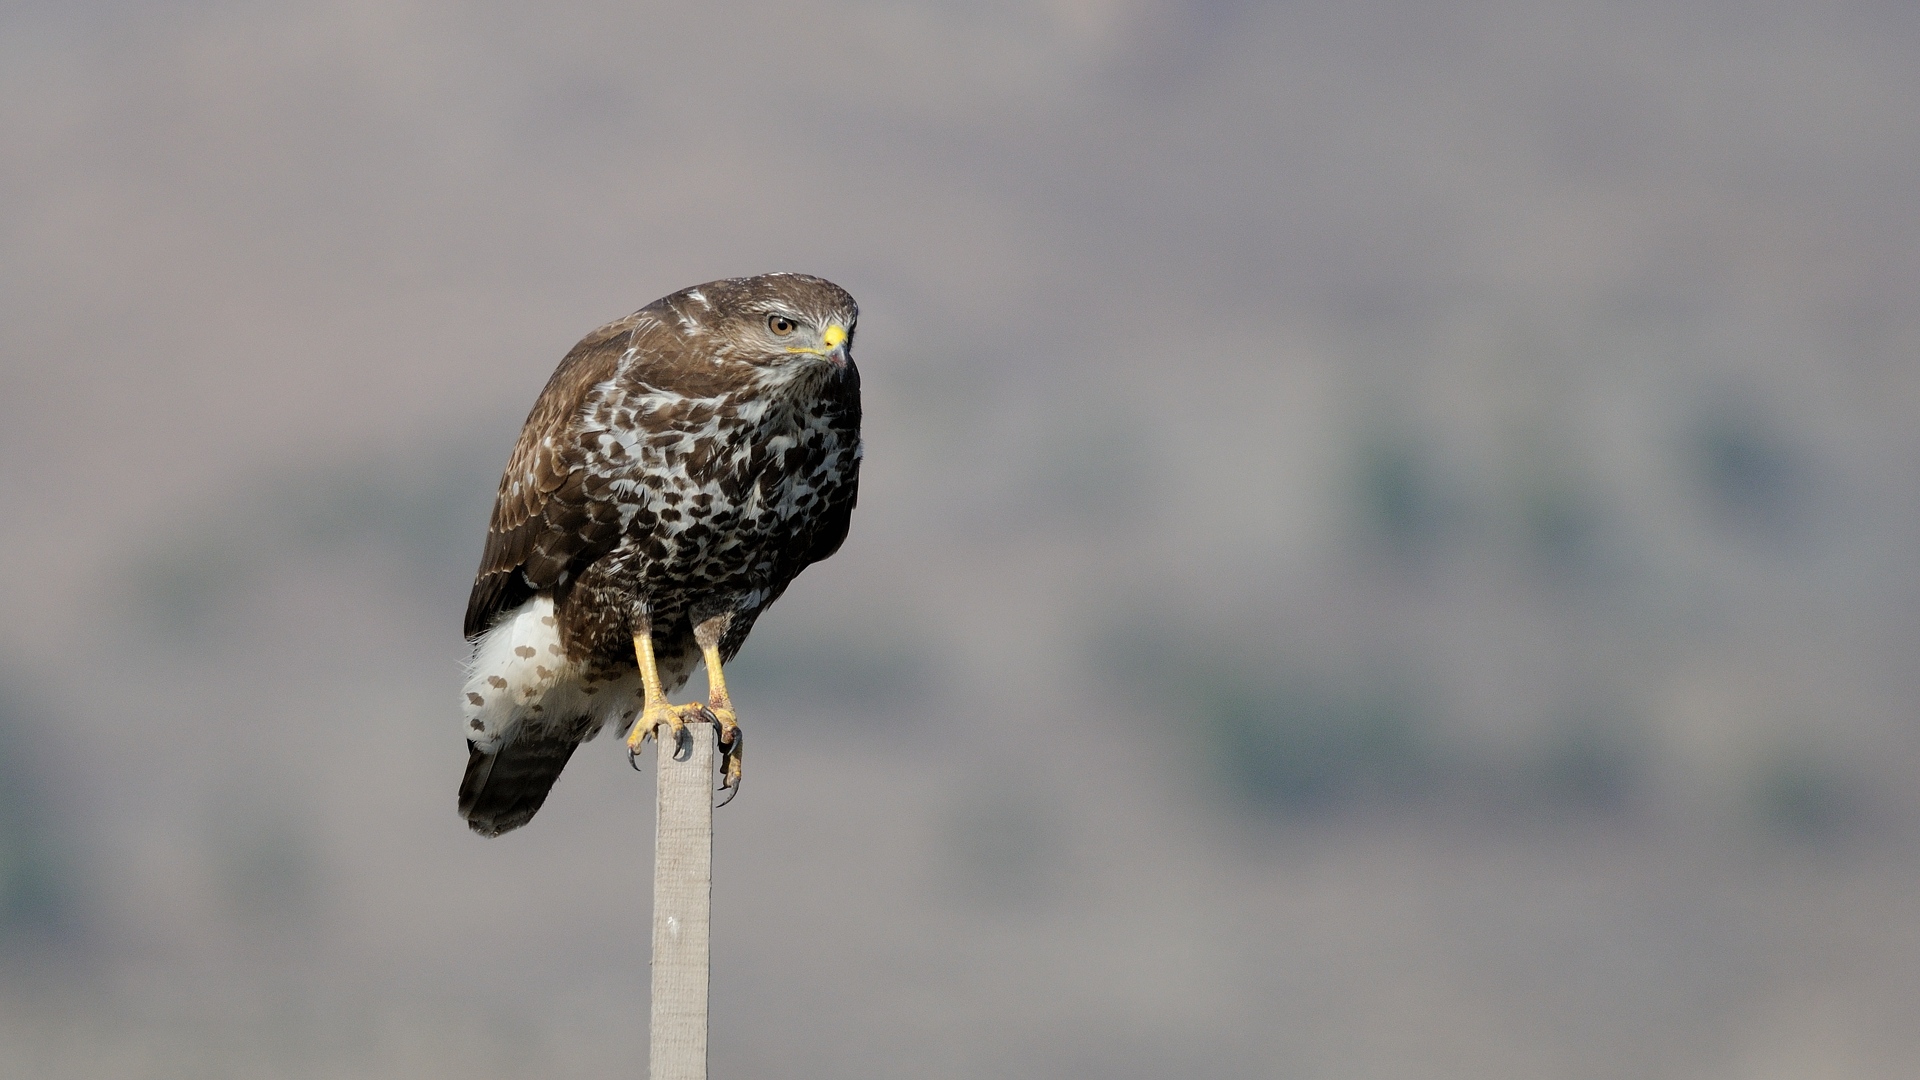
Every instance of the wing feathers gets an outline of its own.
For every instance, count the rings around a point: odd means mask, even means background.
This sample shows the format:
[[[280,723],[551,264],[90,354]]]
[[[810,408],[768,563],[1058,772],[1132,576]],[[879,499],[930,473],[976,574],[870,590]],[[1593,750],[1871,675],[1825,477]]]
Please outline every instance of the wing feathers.
[[[471,639],[484,632],[501,613],[515,607],[537,591],[557,585],[576,559],[604,552],[617,537],[617,528],[606,529],[591,509],[576,471],[582,459],[583,413],[594,387],[614,374],[631,336],[636,317],[631,316],[598,329],[575,346],[555,371],[531,411],[503,475],[465,621],[465,635]]]

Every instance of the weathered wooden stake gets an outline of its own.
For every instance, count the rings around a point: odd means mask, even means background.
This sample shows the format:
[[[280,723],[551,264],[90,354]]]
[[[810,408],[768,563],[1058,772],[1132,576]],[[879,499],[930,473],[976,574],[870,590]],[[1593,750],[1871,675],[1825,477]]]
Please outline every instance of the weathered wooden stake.
[[[710,723],[690,723],[678,751],[669,743],[659,743],[651,982],[650,1080],[707,1080],[713,782],[716,728]]]

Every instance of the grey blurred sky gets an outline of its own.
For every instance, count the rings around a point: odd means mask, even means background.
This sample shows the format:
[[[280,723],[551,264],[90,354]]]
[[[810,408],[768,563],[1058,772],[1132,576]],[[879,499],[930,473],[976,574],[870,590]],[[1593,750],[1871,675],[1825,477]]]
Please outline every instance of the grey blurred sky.
[[[715,1075],[1727,1077],[1904,1075],[1915,1051],[1920,600],[1920,11],[1895,3],[1078,3],[9,5],[0,21],[0,627],[0,1072],[9,1076],[606,1076],[631,1073],[643,1000],[649,789],[609,743],[586,746],[534,827],[489,845],[453,815],[459,617],[496,476],[532,396],[578,336],[675,288],[719,276],[795,269],[832,277],[860,299],[870,447],[861,507],[844,552],[802,578],[745,649],[738,690],[757,747],[746,792],[719,820]]]

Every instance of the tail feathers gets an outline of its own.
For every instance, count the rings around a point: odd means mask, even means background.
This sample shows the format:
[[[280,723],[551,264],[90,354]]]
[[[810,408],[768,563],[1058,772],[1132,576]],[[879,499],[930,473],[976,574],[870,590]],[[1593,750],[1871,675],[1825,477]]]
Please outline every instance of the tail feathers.
[[[492,753],[482,752],[469,740],[470,759],[458,794],[458,811],[476,834],[496,836],[527,823],[538,810],[581,740],[577,735],[558,733],[535,733],[522,730]]]

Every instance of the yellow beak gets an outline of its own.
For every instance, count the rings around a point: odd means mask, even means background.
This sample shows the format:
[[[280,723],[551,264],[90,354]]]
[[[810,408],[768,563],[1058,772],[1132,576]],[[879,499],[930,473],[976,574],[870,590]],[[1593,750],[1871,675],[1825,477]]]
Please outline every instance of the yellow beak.
[[[847,362],[844,346],[849,337],[846,328],[836,323],[829,325],[822,333],[822,348],[816,348],[800,346],[786,349],[787,353],[808,354],[824,357],[836,367],[845,367]]]

